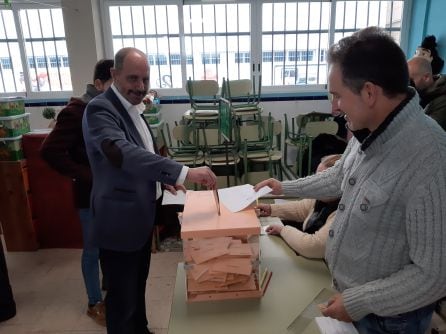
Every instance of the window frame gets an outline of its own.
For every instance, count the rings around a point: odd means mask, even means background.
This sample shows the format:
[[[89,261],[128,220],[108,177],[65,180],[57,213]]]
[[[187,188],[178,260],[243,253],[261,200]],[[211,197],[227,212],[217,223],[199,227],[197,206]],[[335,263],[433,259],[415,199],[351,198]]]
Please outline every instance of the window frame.
[[[202,4],[250,4],[251,25],[250,29],[251,45],[250,51],[251,72],[251,76],[261,73],[261,65],[268,50],[262,51],[262,7],[264,3],[274,3],[274,0],[183,0],[113,0],[100,0],[103,23],[103,38],[107,57],[113,57],[113,45],[109,13],[109,6],[162,5],[178,5],[178,10],[181,57],[181,66],[183,81],[183,88],[163,88],[157,89],[164,95],[186,95],[186,59],[191,55],[185,55],[184,38],[183,9],[183,5]],[[307,84],[305,85],[298,85],[262,86],[262,93],[317,93],[326,92],[326,84],[319,84],[315,85]],[[413,0],[404,0],[404,6],[401,20],[400,35],[400,47],[405,51],[407,50],[411,10]],[[347,0],[281,0],[280,2],[330,2],[330,21],[328,31],[328,36],[329,46],[333,43],[335,31],[336,6],[337,2]],[[312,49],[302,50],[299,49],[300,52],[307,52],[307,58],[311,52],[313,59],[321,60],[321,51]],[[274,60],[275,54],[278,50],[269,50],[270,61]],[[326,59],[328,48],[323,48],[323,55]],[[289,57],[288,52],[285,52],[284,57]],[[377,0],[380,1],[389,1],[387,0]]]
[[[8,97],[15,96],[33,100],[52,100],[67,99],[71,97],[73,93],[73,90],[59,91],[33,91],[31,85],[31,80],[30,69],[34,71],[34,66],[38,66],[36,56],[35,58],[26,54],[26,43],[22,28],[20,21],[20,10],[51,9],[62,9],[63,7],[60,0],[45,0],[45,3],[31,2],[32,3],[16,2],[11,2],[10,9],[12,10],[17,36],[18,45],[22,64],[25,88],[25,92],[12,92],[0,93],[0,97]],[[63,64],[65,62],[62,55],[58,55],[58,57]],[[48,55],[46,62],[49,69],[51,66]],[[31,67],[31,62],[34,58],[36,61]],[[65,43],[66,41],[66,34],[65,36]],[[69,67],[71,73],[71,66],[70,68]]]

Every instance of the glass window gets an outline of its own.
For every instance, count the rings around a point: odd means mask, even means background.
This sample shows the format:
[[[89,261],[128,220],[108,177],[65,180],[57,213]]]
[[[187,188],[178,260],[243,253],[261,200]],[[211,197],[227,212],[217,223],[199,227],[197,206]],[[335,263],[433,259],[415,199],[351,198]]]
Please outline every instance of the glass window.
[[[212,79],[222,82],[223,78],[238,79],[251,77],[250,55],[251,49],[251,22],[250,17],[251,5],[246,3],[236,4],[195,4],[183,6],[183,14],[186,54],[192,54],[194,61],[186,65],[186,77],[194,79]]]
[[[361,28],[372,25],[378,25],[389,31],[398,41],[401,35],[401,24],[404,5],[403,0],[294,0],[283,0],[245,1],[209,3],[204,1],[168,1],[154,0],[153,5],[143,6],[134,0],[125,6],[117,6],[116,1],[106,0],[109,11],[114,52],[125,46],[134,46],[146,52],[150,63],[153,67],[151,73],[151,87],[156,88],[182,88],[187,78],[198,79],[214,79],[221,82],[223,78],[236,79],[251,78],[254,70],[262,73],[262,86],[307,85],[325,85],[327,81],[327,52],[330,41],[337,41]],[[185,59],[185,66],[180,63]]]
[[[16,27],[14,21],[13,12],[10,10],[0,10],[0,58],[1,62],[0,71],[0,93],[11,93],[22,92],[26,91],[23,76],[23,70]]]
[[[170,57],[170,63],[173,65],[181,65],[181,58],[180,54],[171,54]]]
[[[113,5],[109,6],[110,21],[114,54],[123,47],[135,47],[145,52],[148,56],[149,63],[152,67],[150,73],[150,84],[152,88],[178,88],[182,87],[182,72],[177,70],[177,66],[173,72],[172,65],[181,65],[181,57],[175,57],[181,54],[180,45],[179,27],[178,6],[174,5],[163,5],[165,4],[143,6],[134,4],[133,6],[117,6]]]
[[[25,45],[24,47],[28,60],[31,89],[33,92],[52,91],[72,91],[71,76],[68,60],[68,53],[67,49],[63,22],[62,9],[58,8],[54,8],[46,9],[20,9],[19,14]],[[61,57],[65,57],[67,61],[63,62],[58,61]]]

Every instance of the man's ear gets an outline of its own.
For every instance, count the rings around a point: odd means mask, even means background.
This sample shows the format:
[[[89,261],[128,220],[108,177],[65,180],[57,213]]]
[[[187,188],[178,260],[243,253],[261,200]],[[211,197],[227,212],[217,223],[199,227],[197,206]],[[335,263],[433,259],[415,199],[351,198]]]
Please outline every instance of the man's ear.
[[[365,103],[369,106],[370,106],[374,105],[377,99],[379,92],[378,86],[374,84],[371,82],[367,81],[364,85],[362,90],[361,91],[361,95]]]
[[[102,91],[103,91],[104,84],[103,83],[100,79],[95,79],[94,81],[94,85],[97,90]]]

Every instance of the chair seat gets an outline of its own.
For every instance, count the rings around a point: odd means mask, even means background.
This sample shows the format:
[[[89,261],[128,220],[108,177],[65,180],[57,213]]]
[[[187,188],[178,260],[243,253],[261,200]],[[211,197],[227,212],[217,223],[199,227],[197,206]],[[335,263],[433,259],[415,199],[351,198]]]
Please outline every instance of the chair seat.
[[[210,110],[212,109],[206,110],[205,109],[201,110],[189,109],[182,115],[186,118],[192,118],[193,116],[198,117],[213,117],[218,118],[218,110]]]
[[[219,165],[224,165],[228,164],[230,165],[237,164],[240,160],[241,159],[237,156],[233,156],[232,154],[227,155],[227,157],[225,153],[213,154],[205,156],[205,160],[206,164]]]
[[[255,162],[267,162],[271,160],[272,161],[280,161],[282,158],[282,152],[277,150],[272,150],[274,151],[270,151],[267,155],[262,157],[258,157],[250,158],[248,154],[248,158]]]

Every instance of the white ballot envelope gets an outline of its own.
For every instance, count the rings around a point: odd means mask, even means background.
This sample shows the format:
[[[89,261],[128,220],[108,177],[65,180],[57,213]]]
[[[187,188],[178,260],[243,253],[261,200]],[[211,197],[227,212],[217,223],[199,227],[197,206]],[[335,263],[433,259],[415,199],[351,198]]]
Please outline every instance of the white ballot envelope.
[[[256,192],[253,185],[248,184],[243,185],[226,188],[220,189],[219,188],[218,193],[221,202],[226,208],[232,212],[236,212],[240,211],[244,209],[250,205],[259,198],[271,192],[272,190],[269,186],[265,186]]]

